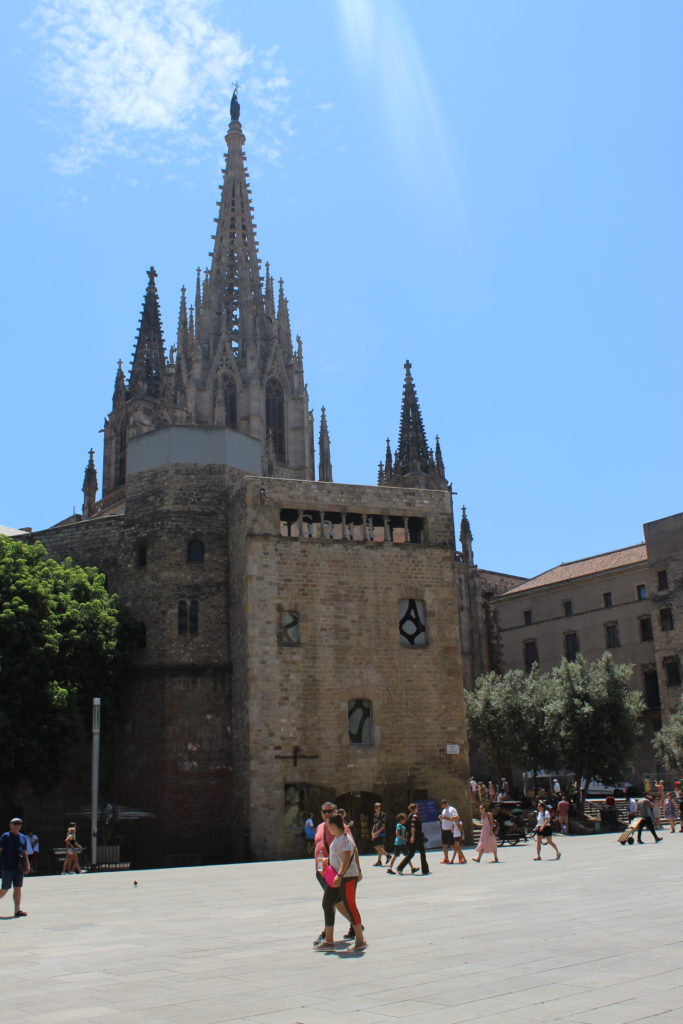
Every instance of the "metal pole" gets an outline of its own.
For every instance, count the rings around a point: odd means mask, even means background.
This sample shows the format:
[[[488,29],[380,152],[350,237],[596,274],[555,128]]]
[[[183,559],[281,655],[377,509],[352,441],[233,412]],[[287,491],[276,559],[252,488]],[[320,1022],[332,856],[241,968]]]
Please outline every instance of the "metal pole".
[[[99,767],[100,753],[100,720],[101,698],[93,698],[92,729],[92,744],[91,799],[91,841],[90,862],[93,869],[97,863],[97,838],[98,816]]]

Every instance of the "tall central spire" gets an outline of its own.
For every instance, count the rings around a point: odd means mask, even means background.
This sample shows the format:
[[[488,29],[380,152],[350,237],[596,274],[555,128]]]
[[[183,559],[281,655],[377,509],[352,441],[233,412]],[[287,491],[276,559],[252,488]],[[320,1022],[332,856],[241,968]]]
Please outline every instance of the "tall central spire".
[[[239,119],[240,109],[235,89],[231,103],[231,119],[226,137],[227,151],[213,250],[209,275],[205,285],[203,308],[206,329],[202,333],[206,360],[211,362],[222,340],[228,340],[230,348],[241,363],[245,362],[248,346],[262,336],[261,326],[266,316],[260,278],[260,265],[244,146],[245,139]],[[266,354],[259,352],[261,360]]]

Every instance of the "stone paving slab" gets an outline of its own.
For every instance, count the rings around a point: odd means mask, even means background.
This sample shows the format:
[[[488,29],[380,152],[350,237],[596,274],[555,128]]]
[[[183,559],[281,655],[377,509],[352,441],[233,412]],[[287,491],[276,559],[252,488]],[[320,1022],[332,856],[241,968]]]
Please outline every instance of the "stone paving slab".
[[[30,916],[15,921],[10,897],[0,904],[3,1024],[379,1024],[635,1024],[683,1024],[683,908],[681,898],[683,835],[676,833],[662,843],[622,848],[610,835],[561,840],[562,860],[533,863],[531,845],[500,850],[501,864],[440,865],[437,852],[429,854],[431,876],[391,877],[364,858],[365,877],[359,888],[359,906],[367,927],[368,949],[357,955],[340,939],[346,927],[338,926],[336,953],[315,952],[311,943],[322,927],[321,894],[309,860],[74,876],[43,876],[26,879],[23,905]]]

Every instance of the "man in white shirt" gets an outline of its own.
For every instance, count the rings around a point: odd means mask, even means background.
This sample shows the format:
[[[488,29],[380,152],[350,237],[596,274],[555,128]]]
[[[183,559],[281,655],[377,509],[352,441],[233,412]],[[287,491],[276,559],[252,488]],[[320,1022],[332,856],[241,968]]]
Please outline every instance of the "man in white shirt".
[[[456,826],[456,822],[459,822],[458,812],[449,802],[447,799],[441,800],[442,808],[439,818],[441,825],[441,835],[443,854],[442,864],[446,864],[450,863],[449,854],[454,845],[454,834]]]

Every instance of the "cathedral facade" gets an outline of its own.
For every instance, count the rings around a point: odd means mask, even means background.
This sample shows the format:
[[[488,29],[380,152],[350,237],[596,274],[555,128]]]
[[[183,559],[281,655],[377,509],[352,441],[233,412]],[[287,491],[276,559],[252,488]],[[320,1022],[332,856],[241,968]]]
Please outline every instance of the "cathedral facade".
[[[451,496],[439,443],[428,444],[411,369],[406,362],[398,444],[393,452],[388,441],[375,487],[335,483],[324,407],[319,424],[316,474],[313,419],[304,377],[302,342],[292,334],[284,286],[260,269],[238,100],[234,95],[211,266],[197,277],[192,303],[182,290],[176,342],[166,351],[153,267],[150,271],[129,374],[118,364],[111,410],[105,421],[101,498],[93,452],[85,472],[83,514],[35,535],[53,556],[98,565],[143,629],[123,727],[118,732],[104,775],[107,801],[144,808],[157,822],[151,863],[170,863],[168,836],[185,836],[200,861],[300,855],[303,814],[331,796],[344,804],[364,839],[373,802],[380,798],[390,812],[403,809],[408,799],[448,798],[466,812],[469,768],[462,685],[495,664],[495,649],[481,623],[489,596],[512,585],[514,578],[482,574],[474,564],[471,529],[464,508],[457,549]]]

